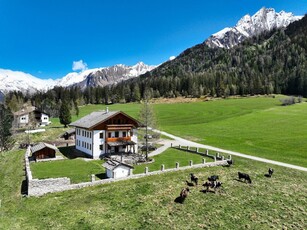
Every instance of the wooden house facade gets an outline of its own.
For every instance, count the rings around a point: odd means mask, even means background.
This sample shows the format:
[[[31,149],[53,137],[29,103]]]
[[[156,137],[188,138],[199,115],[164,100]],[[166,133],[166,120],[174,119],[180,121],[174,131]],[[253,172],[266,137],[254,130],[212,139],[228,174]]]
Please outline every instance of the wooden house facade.
[[[75,143],[76,149],[81,151],[95,159],[97,159],[104,156],[126,152],[137,153],[137,129],[139,126],[139,122],[133,118],[121,111],[107,111],[102,111],[94,112],[84,117],[79,120],[72,123],[69,125],[75,127]]]

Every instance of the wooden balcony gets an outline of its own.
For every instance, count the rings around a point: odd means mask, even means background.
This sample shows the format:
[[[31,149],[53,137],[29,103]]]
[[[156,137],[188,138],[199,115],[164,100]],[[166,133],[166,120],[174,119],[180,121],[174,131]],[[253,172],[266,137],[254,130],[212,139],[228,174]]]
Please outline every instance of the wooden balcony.
[[[120,130],[118,131],[123,130],[131,130],[133,126],[132,124],[114,124],[112,125],[107,125],[107,130],[109,131],[113,131]]]
[[[128,137],[121,137],[107,138],[107,142],[114,142],[127,141],[131,141],[131,137],[130,136]]]

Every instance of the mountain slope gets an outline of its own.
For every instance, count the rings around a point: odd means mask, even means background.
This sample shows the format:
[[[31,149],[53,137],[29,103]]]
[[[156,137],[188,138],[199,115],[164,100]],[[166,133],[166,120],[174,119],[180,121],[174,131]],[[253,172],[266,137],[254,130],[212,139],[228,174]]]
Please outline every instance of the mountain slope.
[[[269,31],[278,28],[287,27],[289,24],[302,18],[301,16],[295,16],[291,13],[288,13],[284,11],[277,13],[274,9],[270,8],[262,8],[252,16],[248,15],[248,14],[241,18],[235,26],[231,28],[228,27],[214,34],[205,41],[208,46],[212,48],[216,47],[225,48],[230,48],[240,43],[246,39],[253,36],[261,34],[265,31]]]
[[[257,36],[249,38],[238,45],[230,49],[210,48],[205,42],[188,49],[179,55],[176,59],[167,62],[161,65],[152,71],[140,77],[138,84],[144,88],[143,84],[151,91],[153,97],[164,96],[164,97],[185,96],[192,96],[197,97],[201,95],[220,96],[256,94],[265,94],[278,93],[307,96],[307,15],[300,20],[293,22],[286,28],[270,31],[266,31]]]
[[[26,92],[32,93],[38,91],[44,91],[54,86],[54,81],[50,79],[51,80],[43,80],[35,77],[29,74],[23,72],[17,71],[8,70],[4,69],[0,69],[0,91],[4,93],[6,93],[10,91],[20,91],[25,93]]]
[[[67,86],[72,85],[81,87],[83,89],[87,87],[91,87],[104,86],[111,84],[115,84],[122,81],[133,78],[152,70],[156,67],[152,66],[145,65],[142,61],[133,66],[128,66],[120,64],[111,67],[95,69],[90,71],[86,71],[82,74],[83,80],[73,84],[70,80],[68,85],[65,81],[68,79],[64,78],[58,83],[63,86]]]
[[[44,80],[23,72],[3,69],[0,69],[0,91],[4,93],[11,91],[20,91],[24,93],[28,92],[33,93],[37,91],[45,91],[56,86],[61,86],[66,87],[73,86],[79,86],[83,88],[90,86],[96,87],[97,86],[104,86],[110,84],[116,83],[121,81],[136,77],[149,71],[156,67],[147,65],[142,62],[140,62],[133,66],[120,65],[121,64],[110,67],[99,68],[93,69],[88,69],[80,73],[74,72],[68,74],[64,77],[60,79],[54,80],[50,79],[48,80]]]

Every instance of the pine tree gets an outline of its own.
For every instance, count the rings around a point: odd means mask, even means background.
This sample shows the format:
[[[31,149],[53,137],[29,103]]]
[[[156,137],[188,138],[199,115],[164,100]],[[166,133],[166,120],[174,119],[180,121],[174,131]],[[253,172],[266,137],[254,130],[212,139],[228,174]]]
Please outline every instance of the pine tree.
[[[0,150],[7,150],[11,147],[12,143],[11,134],[10,130],[12,127],[13,116],[10,110],[7,108],[2,104],[0,104]]]
[[[70,122],[71,124],[71,115],[69,107],[67,102],[63,102],[60,108],[59,115],[60,123],[64,125],[65,129]]]

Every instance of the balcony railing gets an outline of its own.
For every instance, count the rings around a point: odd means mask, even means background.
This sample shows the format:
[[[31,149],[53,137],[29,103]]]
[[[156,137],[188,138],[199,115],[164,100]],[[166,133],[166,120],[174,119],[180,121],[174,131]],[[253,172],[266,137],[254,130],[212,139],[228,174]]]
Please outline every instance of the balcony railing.
[[[131,141],[131,137],[130,136],[128,137],[121,137],[107,138],[107,142],[111,142],[124,141]]]

